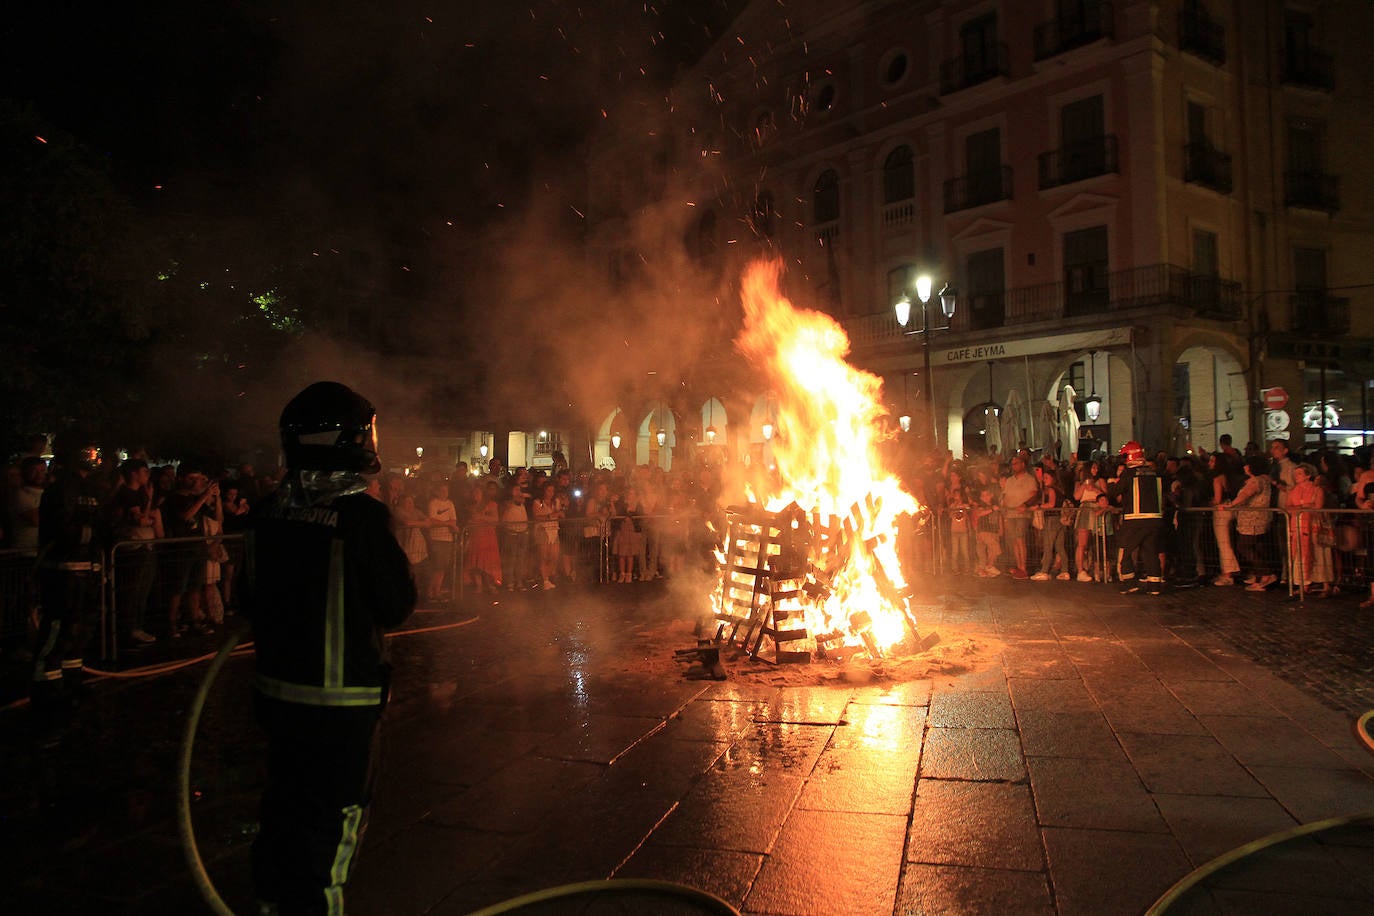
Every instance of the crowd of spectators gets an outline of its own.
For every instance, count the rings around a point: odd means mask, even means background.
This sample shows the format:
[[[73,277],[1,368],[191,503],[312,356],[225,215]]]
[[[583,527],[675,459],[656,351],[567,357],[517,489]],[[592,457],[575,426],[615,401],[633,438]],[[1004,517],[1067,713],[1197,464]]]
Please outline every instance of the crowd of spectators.
[[[274,475],[257,475],[247,463],[228,473],[190,461],[153,466],[140,449],[120,463],[104,463],[93,477],[102,495],[104,529],[96,534],[100,542],[115,549],[116,589],[115,609],[119,625],[121,648],[132,650],[157,642],[159,638],[179,639],[189,632],[211,635],[235,602],[234,579],[241,551],[237,539],[219,537],[240,532],[252,503],[277,485]],[[5,566],[15,580],[4,583],[6,638],[16,616],[15,601],[26,603],[17,573],[28,574],[39,553],[39,505],[51,479],[49,462],[42,454],[47,438],[35,436],[26,450],[7,466],[4,500],[5,513],[0,519],[0,545],[13,560]]]
[[[423,597],[432,606],[454,601],[458,594],[557,588],[560,584],[647,581],[677,574],[686,563],[711,557],[705,519],[716,508],[720,488],[710,468],[689,474],[646,467],[573,473],[561,465],[548,470],[521,468],[508,471],[495,458],[477,475],[461,462],[450,471],[382,475],[370,481],[370,494],[390,507],[395,533],[410,561]],[[106,527],[99,539],[113,550],[115,610],[121,650],[132,650],[189,633],[211,634],[235,605],[234,579],[243,549],[237,535],[253,505],[276,486],[279,478],[244,464],[231,471],[191,462],[152,464],[141,450],[119,463],[104,463],[96,473]],[[39,552],[38,507],[51,476],[42,436],[8,465],[0,543],[12,560],[6,568],[26,574]],[[17,583],[3,583],[6,638],[14,638]]]
[[[427,603],[440,606],[459,596],[592,583],[624,584],[673,576],[689,564],[709,566],[720,535],[721,485],[712,468],[667,471],[643,466],[626,470],[506,469],[495,458],[477,474],[462,462],[446,473],[385,474],[371,482],[371,493],[390,507],[397,539],[405,550]],[[1320,597],[1374,580],[1365,566],[1368,525],[1353,515],[1333,519],[1306,510],[1374,508],[1374,481],[1369,448],[1357,449],[1353,459],[1325,450],[1293,455],[1284,439],[1236,450],[1225,435],[1217,452],[1156,453],[1151,461],[1164,495],[1160,560],[1166,578],[1176,586],[1239,585],[1259,592],[1280,583]],[[1112,484],[1121,472],[1121,458],[1103,452],[1061,463],[1050,450],[1037,455],[1023,449],[1004,456],[925,458],[905,476],[932,522],[935,568],[952,575],[1099,582],[1120,579],[1111,539],[1122,507]],[[242,548],[235,537],[251,508],[278,480],[245,464],[231,471],[188,463],[153,465],[137,451],[119,465],[102,468],[109,544],[117,544],[115,608],[122,648],[133,649],[192,631],[210,634],[236,602],[234,578]],[[0,545],[12,556],[33,558],[38,550],[38,508],[49,472],[39,437],[7,467]]]
[[[550,469],[506,468],[494,458],[481,474],[475,474],[461,461],[450,475],[387,475],[377,483],[377,496],[390,506],[397,537],[405,549],[429,603],[444,603],[459,592],[482,595],[504,590],[553,589],[566,584],[600,582],[624,584],[673,576],[688,563],[710,557],[705,519],[716,510],[721,490],[713,472],[707,467],[689,474],[642,466],[626,471],[595,470],[575,473],[561,464]]]
[[[1315,510],[1374,510],[1374,472],[1370,468],[1371,447],[1356,448],[1351,457],[1320,448],[1303,455],[1292,451],[1286,438],[1271,440],[1264,451],[1253,441],[1241,452],[1223,435],[1217,451],[1195,450],[1181,456],[1158,451],[1149,462],[1162,490],[1160,556],[1166,579],[1176,587],[1237,585],[1260,592],[1282,583],[1310,596],[1328,597],[1344,586],[1362,586],[1373,578],[1365,565],[1369,527],[1359,516]],[[933,511],[940,536],[942,568],[952,573],[989,577],[1007,574],[1016,579],[1106,581],[1120,578],[1112,536],[1121,519],[1123,494],[1112,488],[1125,464],[1121,456],[1102,453],[1061,463],[1049,449],[1037,456],[1023,448],[1008,455],[925,463],[915,482],[918,499]],[[1362,605],[1374,606],[1374,591]]]

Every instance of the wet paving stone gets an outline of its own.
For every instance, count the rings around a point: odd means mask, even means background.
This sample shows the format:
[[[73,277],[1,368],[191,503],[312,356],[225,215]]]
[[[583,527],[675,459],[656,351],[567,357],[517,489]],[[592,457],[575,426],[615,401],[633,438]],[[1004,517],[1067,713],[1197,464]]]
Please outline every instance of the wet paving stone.
[[[1142,781],[1153,792],[1202,795],[1232,795],[1262,797],[1267,794],[1264,789],[1246,769],[1240,765],[1220,743],[1210,736],[1201,736],[1120,732],[1119,737]]]
[[[557,759],[609,764],[665,726],[665,720],[642,717],[603,715],[591,719],[576,729],[566,729],[539,744],[537,751],[541,755]]]
[[[645,844],[614,874],[615,878],[670,881],[706,891],[715,895],[738,909],[742,907],[745,899],[765,859],[764,855],[707,849],[679,849]]]
[[[520,833],[536,829],[548,810],[558,805],[561,798],[600,777],[603,769],[592,763],[563,761],[536,757],[524,757],[461,793],[434,806],[431,816],[433,822],[442,826],[468,827],[499,833]]]
[[[1012,728],[1015,724],[1009,697],[1004,688],[998,692],[944,692],[937,688],[931,702],[929,723],[932,727],[977,728]]]
[[[1297,822],[1273,798],[1209,797],[1156,793],[1153,797],[1164,819],[1194,865],[1201,865],[1233,849],[1259,838],[1296,826]]]
[[[804,781],[801,777],[775,772],[752,772],[746,769],[712,770],[698,782],[677,807],[649,837],[648,842],[653,845],[682,846],[760,853],[769,851],[803,787]]]
[[[1174,837],[1164,834],[1060,828],[1045,828],[1044,835],[1058,911],[1063,916],[1136,916],[1143,912],[1181,876],[1191,869]],[[1110,880],[1103,879],[1106,872],[1110,872]]]
[[[1044,680],[1033,678],[1009,678],[1008,683],[1013,704],[1019,716],[1023,711],[1044,710],[1062,713],[1087,712],[1098,712],[1096,701],[1080,680]]]
[[[752,727],[741,734],[727,752],[718,759],[715,768],[722,771],[742,770],[755,773],[780,772],[802,777],[810,774],[817,760],[832,737],[836,726],[822,725],[806,725],[784,722],[763,721],[754,723]]]
[[[922,778],[1010,782],[1025,779],[1026,775],[1019,736],[1013,729],[933,728],[927,733],[920,771]]]
[[[1069,758],[1028,757],[1027,761],[1039,823],[1043,826],[1086,828],[1141,832],[1169,832],[1148,790],[1144,787],[1135,771],[1124,758],[1094,760]]]
[[[851,695],[851,703],[861,705],[928,706],[931,698],[932,684],[931,680],[915,680],[896,684],[877,686],[867,686],[855,689]]]
[[[688,681],[670,659],[650,659],[651,633],[673,615],[667,590],[603,590],[504,600],[461,629],[394,640],[397,688],[386,725],[372,822],[349,894],[352,912],[456,914],[554,884],[620,875],[676,880],[715,892],[750,913],[877,912],[1138,913],[1196,862],[1283,825],[1374,807],[1374,759],[1350,737],[1351,713],[1374,681],[1367,661],[1374,625],[1346,608],[1308,614],[1261,598],[1242,610],[1203,590],[1134,601],[1092,586],[1059,591],[988,581],[979,593],[921,613],[948,636],[1005,642],[983,668],[904,683],[796,685]],[[99,684],[67,744],[40,755],[25,738],[20,717],[0,715],[0,857],[20,879],[6,888],[5,911],[120,914],[198,911],[176,839],[170,788],[180,721],[200,678],[193,669],[161,679]],[[252,666],[236,659],[224,670],[196,746],[197,826],[215,878],[238,909],[249,906],[247,850],[261,778],[262,745],[245,702]],[[1294,855],[1284,883],[1264,873],[1208,888],[1173,912],[1374,912],[1374,838],[1356,833]],[[425,625],[465,615],[426,614]]]
[[[858,747],[832,748],[824,752],[807,781],[796,804],[803,809],[898,815],[906,816],[911,810],[916,778],[918,752],[904,749],[900,751]],[[919,749],[919,737],[914,746]]]
[[[906,836],[906,817],[848,812],[796,810],[787,821],[745,900],[746,911],[803,916],[828,916],[836,913],[881,916],[892,914],[902,865],[887,853]]]
[[[1022,746],[1026,755],[1037,756],[1125,760],[1124,751],[1104,716],[1098,711],[1061,713],[1040,709],[1030,709],[1016,712]]]
[[[1024,785],[937,780],[924,778],[919,781],[906,854],[907,862],[1003,869],[1041,871],[1045,865],[1029,787]]]
[[[1317,770],[1298,767],[1252,765],[1248,769],[1265,789],[1296,818],[1305,823],[1362,812],[1374,811],[1374,780],[1359,770]]]
[[[1311,734],[1288,718],[1275,714],[1230,716],[1218,715],[1203,715],[1199,717],[1205,728],[1244,766],[1253,764],[1338,769],[1349,769],[1349,762],[1339,754],[1317,741]]]
[[[895,912],[905,914],[959,914],[963,916],[1052,916],[1055,912],[1045,875],[1033,872],[907,863],[903,867]]]
[[[1222,681],[1214,680],[1208,681],[1164,679],[1165,686],[1194,716],[1234,716],[1263,715],[1274,710],[1262,701],[1257,701],[1253,692],[1244,686],[1231,680]]]

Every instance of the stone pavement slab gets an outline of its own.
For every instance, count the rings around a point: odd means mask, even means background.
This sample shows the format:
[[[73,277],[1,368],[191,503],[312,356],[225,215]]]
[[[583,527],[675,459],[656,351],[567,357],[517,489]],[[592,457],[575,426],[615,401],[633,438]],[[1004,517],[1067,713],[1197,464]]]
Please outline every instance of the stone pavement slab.
[[[747,913],[1139,913],[1197,863],[1277,829],[1374,807],[1374,760],[1347,731],[1368,683],[1340,684],[1359,667],[1355,652],[1296,678],[1289,657],[1305,651],[1297,635],[1273,658],[1293,608],[1265,595],[1236,610],[1222,589],[1125,599],[1103,585],[957,580],[919,604],[941,637],[1001,644],[986,666],[910,682],[808,685],[686,681],[672,659],[644,659],[645,633],[674,618],[683,601],[657,586],[516,597],[488,610],[470,627],[396,641],[396,702],[389,714],[372,823],[349,894],[350,912],[456,914],[558,883],[621,876],[675,880],[714,892]],[[45,771],[31,753],[0,759],[1,855],[25,868],[12,894],[21,908],[57,901],[62,912],[192,912],[163,787],[175,747],[174,724],[196,683],[186,676],[126,685],[97,697],[95,722]],[[1176,913],[1374,911],[1374,832],[1366,826],[1295,843],[1222,873],[1184,900]],[[216,693],[197,752],[198,823],[216,880],[243,902],[257,768],[254,733],[241,706],[249,667],[235,661]],[[41,774],[57,789],[81,786],[83,805],[53,803],[65,820],[39,819]]]

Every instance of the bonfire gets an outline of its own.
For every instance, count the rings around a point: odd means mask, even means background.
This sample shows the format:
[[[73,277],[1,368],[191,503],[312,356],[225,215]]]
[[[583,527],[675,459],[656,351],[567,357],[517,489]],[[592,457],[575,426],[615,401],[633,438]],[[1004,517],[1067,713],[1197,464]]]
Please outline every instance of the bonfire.
[[[735,346],[761,373],[770,389],[771,429],[766,466],[750,492],[748,505],[731,508],[725,539],[717,554],[720,572],[713,606],[722,639],[741,642],[756,656],[770,648],[776,661],[798,661],[818,656],[845,659],[861,653],[876,659],[900,643],[930,642],[920,638],[898,552],[897,526],[902,518],[915,516],[922,508],[881,461],[882,380],[845,362],[850,342],[841,327],[827,314],[796,308],[779,292],[780,261],[751,264],[742,282],[744,324]]]

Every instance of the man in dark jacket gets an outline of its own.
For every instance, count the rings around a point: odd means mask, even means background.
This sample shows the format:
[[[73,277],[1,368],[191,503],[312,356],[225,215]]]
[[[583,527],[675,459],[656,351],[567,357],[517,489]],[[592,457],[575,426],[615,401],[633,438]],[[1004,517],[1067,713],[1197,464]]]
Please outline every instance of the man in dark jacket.
[[[37,573],[42,613],[34,653],[31,699],[32,710],[40,733],[64,725],[73,699],[81,687],[84,650],[95,630],[99,613],[101,562],[108,535],[102,506],[104,495],[94,474],[100,463],[100,450],[89,437],[74,433],[62,436],[55,450],[56,478],[43,492],[39,506]]]
[[[362,834],[371,785],[372,750],[390,682],[383,630],[400,624],[415,608],[416,590],[407,559],[392,534],[388,507],[366,494],[367,476],[379,472],[372,404],[342,384],[324,381],[307,387],[286,406],[280,421],[287,472],[279,488],[250,514],[245,560],[244,606],[253,623],[256,653],[255,710],[269,742],[268,783],[261,804],[261,830],[253,848],[254,883],[259,899],[284,914],[342,912],[344,886]]]

